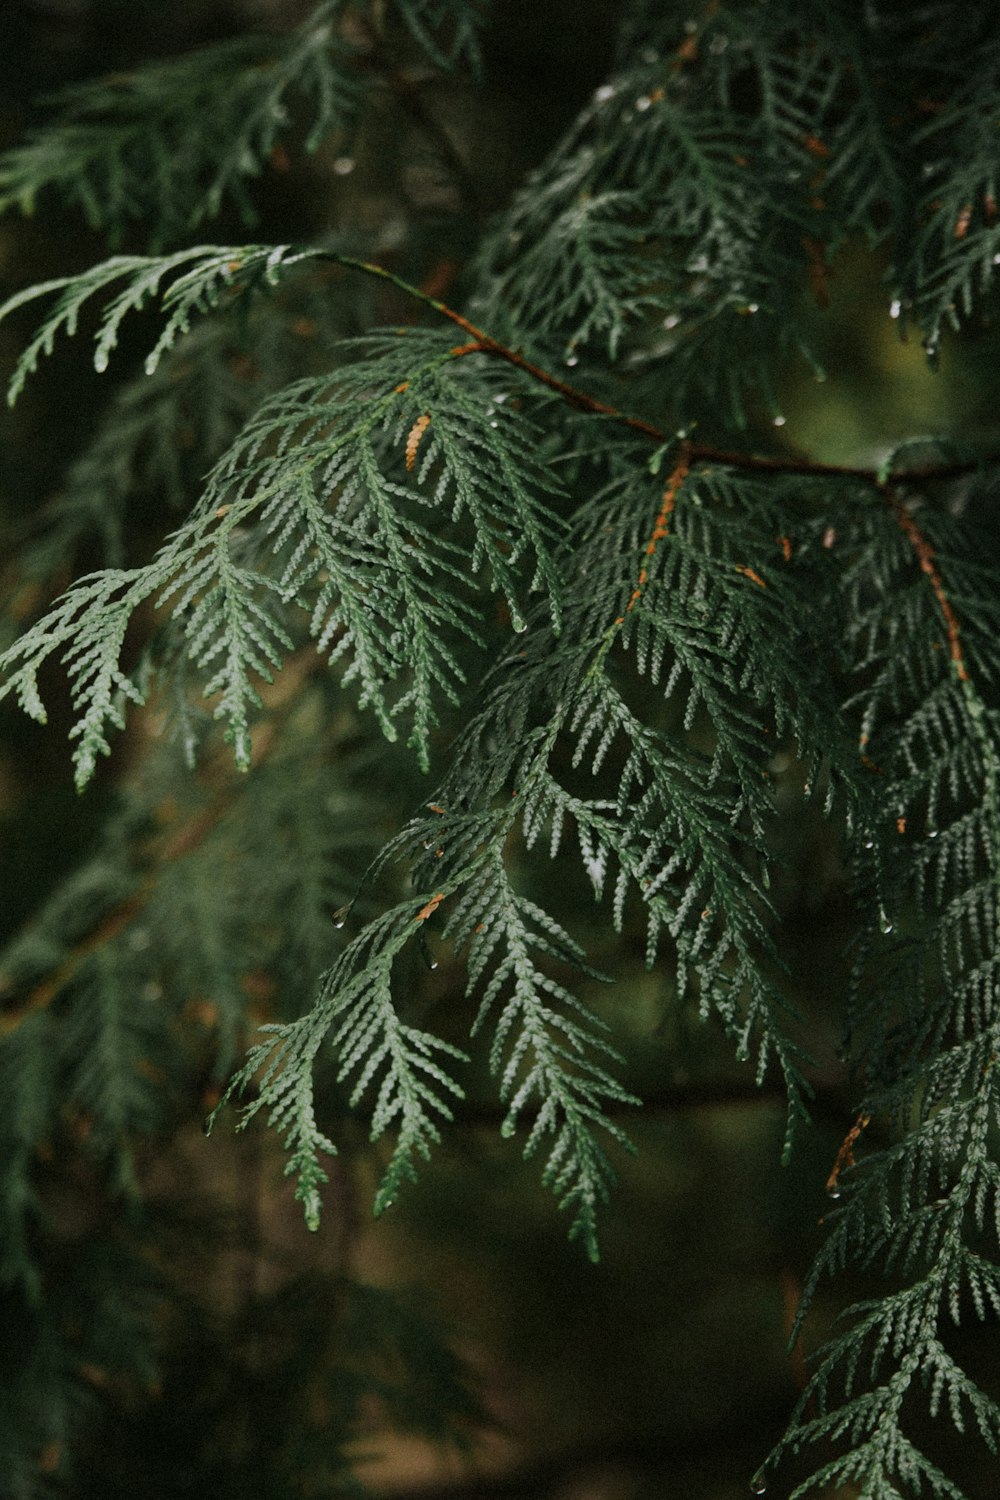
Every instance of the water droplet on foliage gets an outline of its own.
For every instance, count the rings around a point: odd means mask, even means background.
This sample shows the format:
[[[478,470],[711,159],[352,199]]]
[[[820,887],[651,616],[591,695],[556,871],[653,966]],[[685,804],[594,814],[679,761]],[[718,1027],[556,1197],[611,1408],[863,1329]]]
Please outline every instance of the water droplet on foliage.
[[[335,159],[333,163],[333,170],[336,175],[341,176],[345,176],[350,174],[355,169],[356,163],[354,159],[346,156],[342,156]]]
[[[892,933],[893,929],[893,924],[883,908],[880,908],[879,917],[879,929],[883,935],[888,935]]]
[[[835,1182],[827,1187],[826,1191],[828,1196],[832,1200],[840,1199],[842,1195],[842,1190]]]
[[[567,367],[575,367],[579,362],[579,357],[575,355],[571,355],[565,359],[565,363]]]
[[[614,97],[616,91],[614,87],[608,83],[597,88],[594,97],[597,103],[604,103]]]
[[[515,633],[524,633],[527,629],[527,623],[525,619],[519,615],[512,616],[511,625]]]
[[[773,425],[780,428],[786,424],[786,418],[782,415],[778,414],[773,420]]]
[[[874,840],[870,839],[864,840],[864,849],[871,851],[874,847]]]
[[[761,1495],[765,1493],[767,1488],[765,1475],[762,1469],[754,1475],[750,1481],[750,1488],[753,1494],[757,1495]]]
[[[899,299],[893,299],[890,305],[890,317],[897,320],[901,314],[901,303]]]
[[[759,310],[759,304],[755,303],[751,303],[747,305],[746,311],[750,314],[756,314]]]
[[[93,361],[95,370],[99,373],[103,373],[107,370],[109,361],[108,353],[104,348],[96,350]]]
[[[940,349],[938,337],[929,336],[923,340],[922,346],[926,355],[929,367],[933,370],[938,369],[940,358]]]
[[[663,319],[663,327],[669,331],[673,329],[679,325],[681,321],[680,315],[674,313],[669,315]]]
[[[653,101],[649,95],[641,95],[635,102],[635,106],[637,111],[643,112],[649,109]]]
[[[939,831],[936,829],[929,829],[926,836],[930,839],[935,839],[939,837]]]
[[[339,929],[343,928],[350,912],[350,902],[335,910],[332,917],[335,927]]]

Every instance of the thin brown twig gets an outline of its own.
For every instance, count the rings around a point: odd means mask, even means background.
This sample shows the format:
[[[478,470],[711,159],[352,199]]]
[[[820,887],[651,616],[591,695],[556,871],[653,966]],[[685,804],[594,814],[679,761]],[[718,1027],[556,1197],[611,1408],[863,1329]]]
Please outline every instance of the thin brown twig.
[[[956,614],[945,592],[941,576],[936,564],[934,548],[924,536],[913,516],[907,510],[896,492],[890,488],[886,488],[885,492],[895,518],[909,540],[921,568],[928,578],[945,625],[950,655],[958,680],[965,682],[970,680],[961,643],[959,623]]]
[[[691,460],[690,446],[685,440],[681,445],[677,460],[666,484],[654,526],[644,548],[644,559],[626,609],[626,614],[633,610],[641,598],[648,580],[651,563],[660,542],[668,537],[671,517],[681,488],[689,472]],[[624,616],[619,616],[615,624],[624,625]]]
[[[680,436],[629,414],[558,377],[482,329],[439,298],[426,293],[382,265],[329,251],[318,256],[388,282],[464,330],[471,341],[451,351],[454,358],[480,352],[503,360],[559,395],[576,409],[608,418],[660,444],[678,440]],[[984,463],[1000,463],[1000,454],[990,454],[967,460],[910,468],[898,475],[886,476],[880,467],[826,463],[795,455],[761,455],[685,440],[690,463],[715,463],[752,472],[822,478],[853,478],[883,491],[890,481],[922,482],[953,478],[974,472]]]
[[[839,1181],[841,1173],[855,1165],[854,1149],[862,1134],[871,1122],[871,1115],[862,1113],[858,1115],[854,1124],[847,1133],[838,1150],[835,1161],[826,1183],[826,1192],[832,1196],[839,1196]]]
[[[891,478],[878,469],[862,466],[821,463],[807,458],[748,454],[681,439],[676,469],[668,482],[666,506],[671,508],[675,494],[692,465],[715,463],[751,472],[822,478],[853,478],[878,489],[886,498],[928,578],[945,625],[951,658],[960,681],[968,681],[957,616],[946,594],[932,547],[891,486]],[[472,342],[453,351],[457,358],[477,351],[498,356],[565,398],[575,408],[610,418],[658,442],[670,441],[669,435],[652,424],[630,416],[562,380],[490,336],[438,299],[424,299],[472,336]],[[974,471],[987,458],[909,469],[897,479],[913,482],[950,479]],[[647,571],[644,567],[627,609],[633,609],[643,591]],[[666,531],[666,514],[661,510],[651,547]],[[763,582],[752,570],[744,569],[755,582]],[[621,616],[615,626],[623,624]]]

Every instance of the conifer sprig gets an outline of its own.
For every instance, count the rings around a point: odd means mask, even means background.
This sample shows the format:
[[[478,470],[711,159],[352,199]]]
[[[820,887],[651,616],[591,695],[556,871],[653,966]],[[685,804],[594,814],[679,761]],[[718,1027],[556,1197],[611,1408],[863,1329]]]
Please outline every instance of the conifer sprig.
[[[336,131],[349,140],[378,69],[370,55],[396,20],[435,68],[478,63],[478,33],[485,14],[484,0],[468,5],[449,0],[394,0],[390,22],[382,7],[362,5],[362,22],[370,9],[381,14],[364,47],[344,0],[322,0],[298,27],[283,35],[249,34],[187,52],[182,56],[65,89],[50,101],[56,116],[0,158],[0,214],[14,206],[30,215],[39,197],[53,192],[82,210],[88,224],[118,244],[131,224],[143,222],[155,249],[177,241],[233,203],[246,224],[257,218],[249,183],[274,159],[288,167],[285,144],[298,136],[309,153]],[[296,121],[304,102],[308,112],[303,126]]]
[[[42,354],[51,355],[58,334],[74,335],[85,303],[109,291],[116,282],[126,281],[124,288],[103,305],[93,356],[94,369],[103,374],[116,345],[124,319],[157,298],[166,316],[163,329],[145,361],[146,375],[153,376],[162,357],[190,327],[193,316],[215,310],[228,292],[245,291],[259,281],[275,286],[281,270],[318,254],[286,245],[229,247],[200,245],[162,256],[115,256],[78,275],[50,280],[27,288],[13,295],[0,308],[0,320],[35,300],[56,296],[54,306],[19,359],[8,387],[7,400],[13,406]]]
[[[187,53],[182,57],[73,87],[55,98],[56,119],[0,158],[0,213],[16,204],[24,214],[32,212],[39,195],[53,190],[83,211],[89,224],[119,241],[131,220],[147,223],[154,244],[171,242],[218,214],[226,200],[233,200],[246,218],[254,215],[245,180],[260,173],[280,137],[288,132],[295,102],[305,95],[313,113],[306,146],[313,150],[330,131],[351,125],[356,117],[361,95],[351,47],[339,30],[340,0],[325,0],[299,29],[284,36],[247,35]],[[206,110],[214,119],[211,133],[204,128]]]
[[[59,651],[71,674],[77,718],[77,781],[82,787],[109,746],[108,730],[122,727],[124,701],[145,702],[146,688],[121,666],[126,629],[135,612],[147,599],[169,606],[187,658],[201,674],[243,769],[250,763],[249,715],[259,705],[259,681],[268,681],[293,643],[285,607],[293,603],[306,613],[309,636],[335,658],[351,653],[346,680],[359,679],[362,704],[373,707],[387,737],[396,738],[395,719],[406,716],[420,760],[426,763],[438,696],[457,703],[464,675],[453,641],[478,638],[471,604],[481,572],[504,597],[517,630],[530,587],[544,587],[554,621],[559,619],[558,579],[551,557],[560,526],[546,499],[559,493],[557,483],[535,456],[529,422],[507,402],[490,369],[461,360],[442,336],[414,333],[410,339],[387,338],[336,376],[294,384],[262,408],[211,475],[198,508],[148,565],[134,570],[106,570],[81,581],[0,659],[9,674],[0,694],[15,691],[26,713],[45,722],[36,675],[49,656]],[[409,377],[399,381],[398,353],[407,347]],[[474,528],[470,546],[459,545],[463,524]],[[390,700],[389,687],[402,676],[402,692]],[[465,435],[481,423],[474,441]]]
[[[932,1493],[962,1500],[964,1496],[927,1454],[923,1427],[945,1407],[960,1432],[970,1419],[992,1454],[1000,1443],[1000,1406],[963,1368],[949,1348],[954,1328],[971,1314],[980,1320],[1000,1309],[1000,1270],[994,1242],[1000,1226],[1000,1172],[991,1138],[1000,1106],[995,1065],[1000,1033],[996,1002],[998,935],[1000,931],[1000,742],[996,712],[983,698],[975,677],[997,678],[996,601],[984,577],[963,564],[959,527],[927,508],[915,518],[905,501],[893,496],[887,504],[865,507],[857,518],[849,587],[861,685],[852,703],[862,743],[887,780],[883,818],[895,826],[876,857],[867,933],[858,953],[851,1035],[866,1081],[861,1118],[876,1122],[889,1139],[876,1147],[869,1127],[857,1166],[832,1174],[830,1190],[839,1202],[807,1286],[800,1321],[821,1278],[853,1263],[882,1264],[894,1283],[889,1293],[849,1309],[847,1327],[825,1347],[776,1456],[825,1439],[841,1450],[794,1492],[801,1496],[832,1484],[855,1483],[863,1500],[909,1495],[926,1482]]]

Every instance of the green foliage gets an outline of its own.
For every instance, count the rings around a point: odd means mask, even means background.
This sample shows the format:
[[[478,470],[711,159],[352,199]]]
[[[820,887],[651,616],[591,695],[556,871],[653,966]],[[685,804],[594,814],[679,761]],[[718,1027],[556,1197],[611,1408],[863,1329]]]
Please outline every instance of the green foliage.
[[[455,359],[449,339],[414,333],[400,375],[400,339],[378,341],[336,375],[294,383],[264,405],[210,475],[199,507],[149,564],[133,570],[109,569],[83,578],[48,616],[23,634],[4,659],[12,671],[0,694],[14,690],[27,713],[45,722],[36,675],[52,652],[62,652],[73,686],[78,787],[87,784],[99,755],[109,753],[108,728],[123,728],[122,703],[145,701],[145,689],[120,668],[126,632],[136,610],[150,599],[170,606],[188,658],[207,676],[203,692],[220,698],[214,713],[226,721],[239,767],[250,765],[249,714],[260,701],[254,678],[270,681],[291,643],[281,607],[293,601],[309,613],[308,634],[335,659],[352,653],[347,679],[359,678],[361,705],[372,706],[388,739],[396,738],[395,717],[412,716],[412,740],[426,765],[429,735],[437,720],[435,693],[455,703],[464,672],[446,637],[449,628],[477,640],[468,594],[485,565],[493,586],[503,592],[516,630],[522,626],[517,563],[528,546],[534,555],[527,587],[547,583],[554,613],[559,609],[551,547],[558,525],[539,501],[556,487],[533,456],[530,425],[512,409],[502,409],[491,370],[458,383],[446,372]],[[128,293],[115,300],[98,337],[98,363],[121,317],[162,274],[145,266]],[[474,526],[471,549],[425,526],[417,516],[428,506]],[[410,674],[407,688],[391,705],[386,690],[402,670]],[[391,452],[416,477],[404,483],[387,472]],[[198,274],[200,287],[235,253],[227,251]],[[418,468],[410,449],[428,425],[432,429]],[[469,440],[469,427],[494,409],[500,414]],[[188,290],[173,298],[176,281],[166,296],[188,306]],[[177,310],[161,343],[176,336]],[[248,250],[241,257],[252,265],[264,252]],[[262,571],[269,552],[274,575]]]
[[[303,143],[312,152],[332,133],[353,131],[370,78],[359,66],[373,49],[385,24],[384,6],[366,3],[354,18],[342,0],[327,0],[312,10],[298,29],[271,37],[251,33],[162,62],[69,88],[51,101],[57,115],[23,145],[8,151],[0,165],[0,213],[15,205],[31,214],[40,193],[54,191],[83,212],[89,225],[120,241],[132,220],[145,224],[154,245],[175,241],[233,203],[247,222],[256,216],[246,179],[259,175],[283,137],[290,138],[303,107],[310,116]],[[405,32],[436,66],[476,61],[481,8],[432,0],[401,0],[393,8]]]
[[[819,369],[809,345],[835,254],[859,235],[887,257],[885,311],[917,327],[933,360],[943,330],[973,323],[999,258],[995,176],[997,21],[942,5],[711,6],[697,23],[672,4],[626,6],[615,70],[482,238],[452,306],[334,234],[319,244],[204,244],[161,252],[233,201],[250,214],[250,185],[286,129],[311,151],[333,132],[363,128],[370,79],[413,99],[400,59],[443,70],[476,61],[479,9],[470,2],[401,3],[392,16],[324,3],[287,35],[242,38],[75,89],[50,124],[0,161],[0,209],[59,188],[114,242],[134,220],[148,229],[148,247],[12,293],[0,320],[50,299],[12,374],[11,403],[59,337],[90,328],[96,371],[152,342],[14,565],[0,689],[40,723],[67,676],[77,788],[85,789],[127,725],[134,763],[99,841],[0,957],[9,1017],[0,1056],[4,1286],[41,1309],[50,1211],[37,1162],[75,1133],[110,1202],[138,1205],[137,1142],[165,1136],[178,1115],[244,1094],[241,1128],[264,1115],[282,1138],[309,1227],[318,1227],[334,1159],[360,1113],[382,1156],[376,1214],[406,1191],[460,1109],[478,1049],[496,1088],[502,1137],[518,1135],[591,1258],[637,1097],[598,993],[584,895],[624,948],[637,928],[670,1008],[692,1000],[762,1083],[775,1073],[787,1098],[786,1160],[807,1124],[824,1042],[793,1003],[780,907],[770,892],[794,765],[836,832],[843,879],[856,904],[852,977],[842,1019],[858,1117],[830,1179],[835,1202],[799,1318],[828,1273],[882,1273],[823,1349],[772,1462],[811,1453],[795,1496],[850,1485],[859,1500],[965,1499],[926,1438],[940,1412],[997,1451],[1000,1406],[959,1356],[956,1325],[999,1312],[1000,667],[994,457],[925,444],[851,469],[771,450],[779,382]],[[77,1442],[79,1379],[56,1379],[61,1346],[49,1321],[28,1386],[53,1390],[51,1430],[13,1418],[12,1494],[33,1495],[31,1445]],[[407,967],[429,940],[464,974],[463,1030],[423,1008]],[[389,828],[364,758],[402,726],[426,790],[414,791],[403,749],[391,763],[415,812]],[[439,1349],[440,1379],[420,1416],[468,1408],[460,1379]],[[328,1486],[341,1485],[353,1404],[317,1461]],[[545,894],[546,855],[570,892],[576,920]],[[221,771],[211,721],[221,721],[243,784]],[[132,1364],[141,1365],[142,1315],[122,1312]],[[365,879],[345,859],[369,811]],[[379,329],[354,299],[365,283],[384,297]],[[307,1485],[292,1457],[267,1483]],[[698,418],[737,446],[701,442]],[[230,1077],[252,1024],[263,1033]]]
[[[988,570],[974,563],[975,538],[939,512],[919,515],[949,600],[961,611],[965,676],[942,648],[933,595],[912,573],[907,540],[889,508],[866,501],[858,507],[847,586],[859,684],[850,705],[886,778],[885,802],[905,823],[888,852],[868,854],[864,876],[874,884],[873,917],[859,942],[850,1026],[864,1080],[861,1117],[900,1120],[907,1131],[879,1152],[869,1153],[846,1180],[807,1292],[853,1260],[883,1263],[903,1281],[897,1290],[850,1308],[848,1326],[825,1350],[782,1446],[850,1434],[849,1450],[821,1467],[814,1484],[859,1482],[872,1497],[899,1497],[926,1480],[934,1494],[961,1494],[914,1442],[912,1410],[917,1398],[932,1419],[945,1409],[961,1433],[970,1419],[993,1455],[1000,1438],[1000,1407],[948,1352],[948,1329],[971,1315],[982,1320],[1000,1308],[1000,1270],[988,1247],[1000,1230],[1000,1173],[991,1142],[998,1116],[996,983],[998,921],[998,716],[975,684],[995,682],[998,668],[996,583]]]

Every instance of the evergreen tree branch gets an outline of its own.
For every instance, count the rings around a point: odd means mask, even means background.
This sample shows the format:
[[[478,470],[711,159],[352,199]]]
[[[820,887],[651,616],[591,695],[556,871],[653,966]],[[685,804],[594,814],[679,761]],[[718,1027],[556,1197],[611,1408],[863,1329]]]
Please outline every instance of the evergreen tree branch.
[[[834,1484],[856,1483],[861,1500],[895,1500],[928,1485],[934,1494],[963,1500],[963,1491],[927,1456],[920,1411],[936,1416],[945,1403],[959,1432],[970,1418],[992,1454],[1000,1447],[1000,1405],[963,1370],[949,1348],[949,1333],[971,1309],[980,1320],[1000,1308],[1000,1267],[985,1246],[1000,1230],[997,1211],[999,1174],[991,1139],[998,1106],[996,1060],[1000,1043],[1000,1015],[996,1002],[997,936],[1000,931],[1000,761],[996,711],[985,698],[968,663],[993,678],[997,655],[990,617],[957,567],[949,582],[948,524],[930,511],[922,526],[891,489],[885,509],[870,516],[877,536],[898,538],[895,585],[852,628],[867,642],[862,743],[879,734],[889,796],[898,807],[896,847],[875,877],[899,911],[904,898],[916,899],[920,926],[889,955],[889,971],[871,998],[855,1004],[853,1023],[865,1049],[867,1084],[858,1121],[841,1146],[827,1188],[838,1204],[799,1309],[796,1334],[820,1278],[853,1262],[882,1262],[897,1282],[895,1289],[850,1309],[845,1329],[823,1348],[786,1434],[768,1462],[822,1440],[840,1451],[795,1489],[796,1498]],[[887,1142],[854,1157],[864,1128],[874,1119],[899,1124]],[[957,770],[946,753],[957,720],[971,752]],[[858,986],[877,963],[867,942],[855,974]],[[976,858],[959,859],[956,850],[975,828]],[[879,924],[883,944],[894,930],[883,909]],[[931,825],[923,836],[907,833],[917,818]],[[947,867],[956,890],[946,891],[941,875]],[[909,639],[902,649],[899,628],[904,616]],[[952,601],[965,595],[962,621]]]
[[[285,272],[307,261],[329,262],[385,283],[454,324],[470,337],[468,342],[449,351],[451,359],[479,352],[503,361],[563,399],[573,409],[602,417],[659,444],[677,441],[677,435],[615,407],[558,376],[482,328],[447,303],[380,264],[324,248],[290,245],[196,246],[170,256],[116,257],[77,277],[60,278],[24,289],[0,305],[0,320],[37,298],[59,293],[55,309],[21,357],[7,394],[13,405],[42,354],[51,354],[57,332],[74,333],[82,304],[114,282],[128,277],[130,284],[106,306],[93,360],[99,373],[106,368],[124,317],[157,296],[170,317],[146,361],[147,373],[153,373],[164,353],[189,329],[193,315],[215,309],[224,299],[278,283]],[[894,477],[884,464],[878,467],[827,463],[806,457],[759,454],[685,440],[691,462],[723,465],[751,473],[825,478],[855,478],[878,488]],[[957,478],[1000,462],[1000,454],[986,454],[937,463],[906,466],[906,482],[929,483]]]

